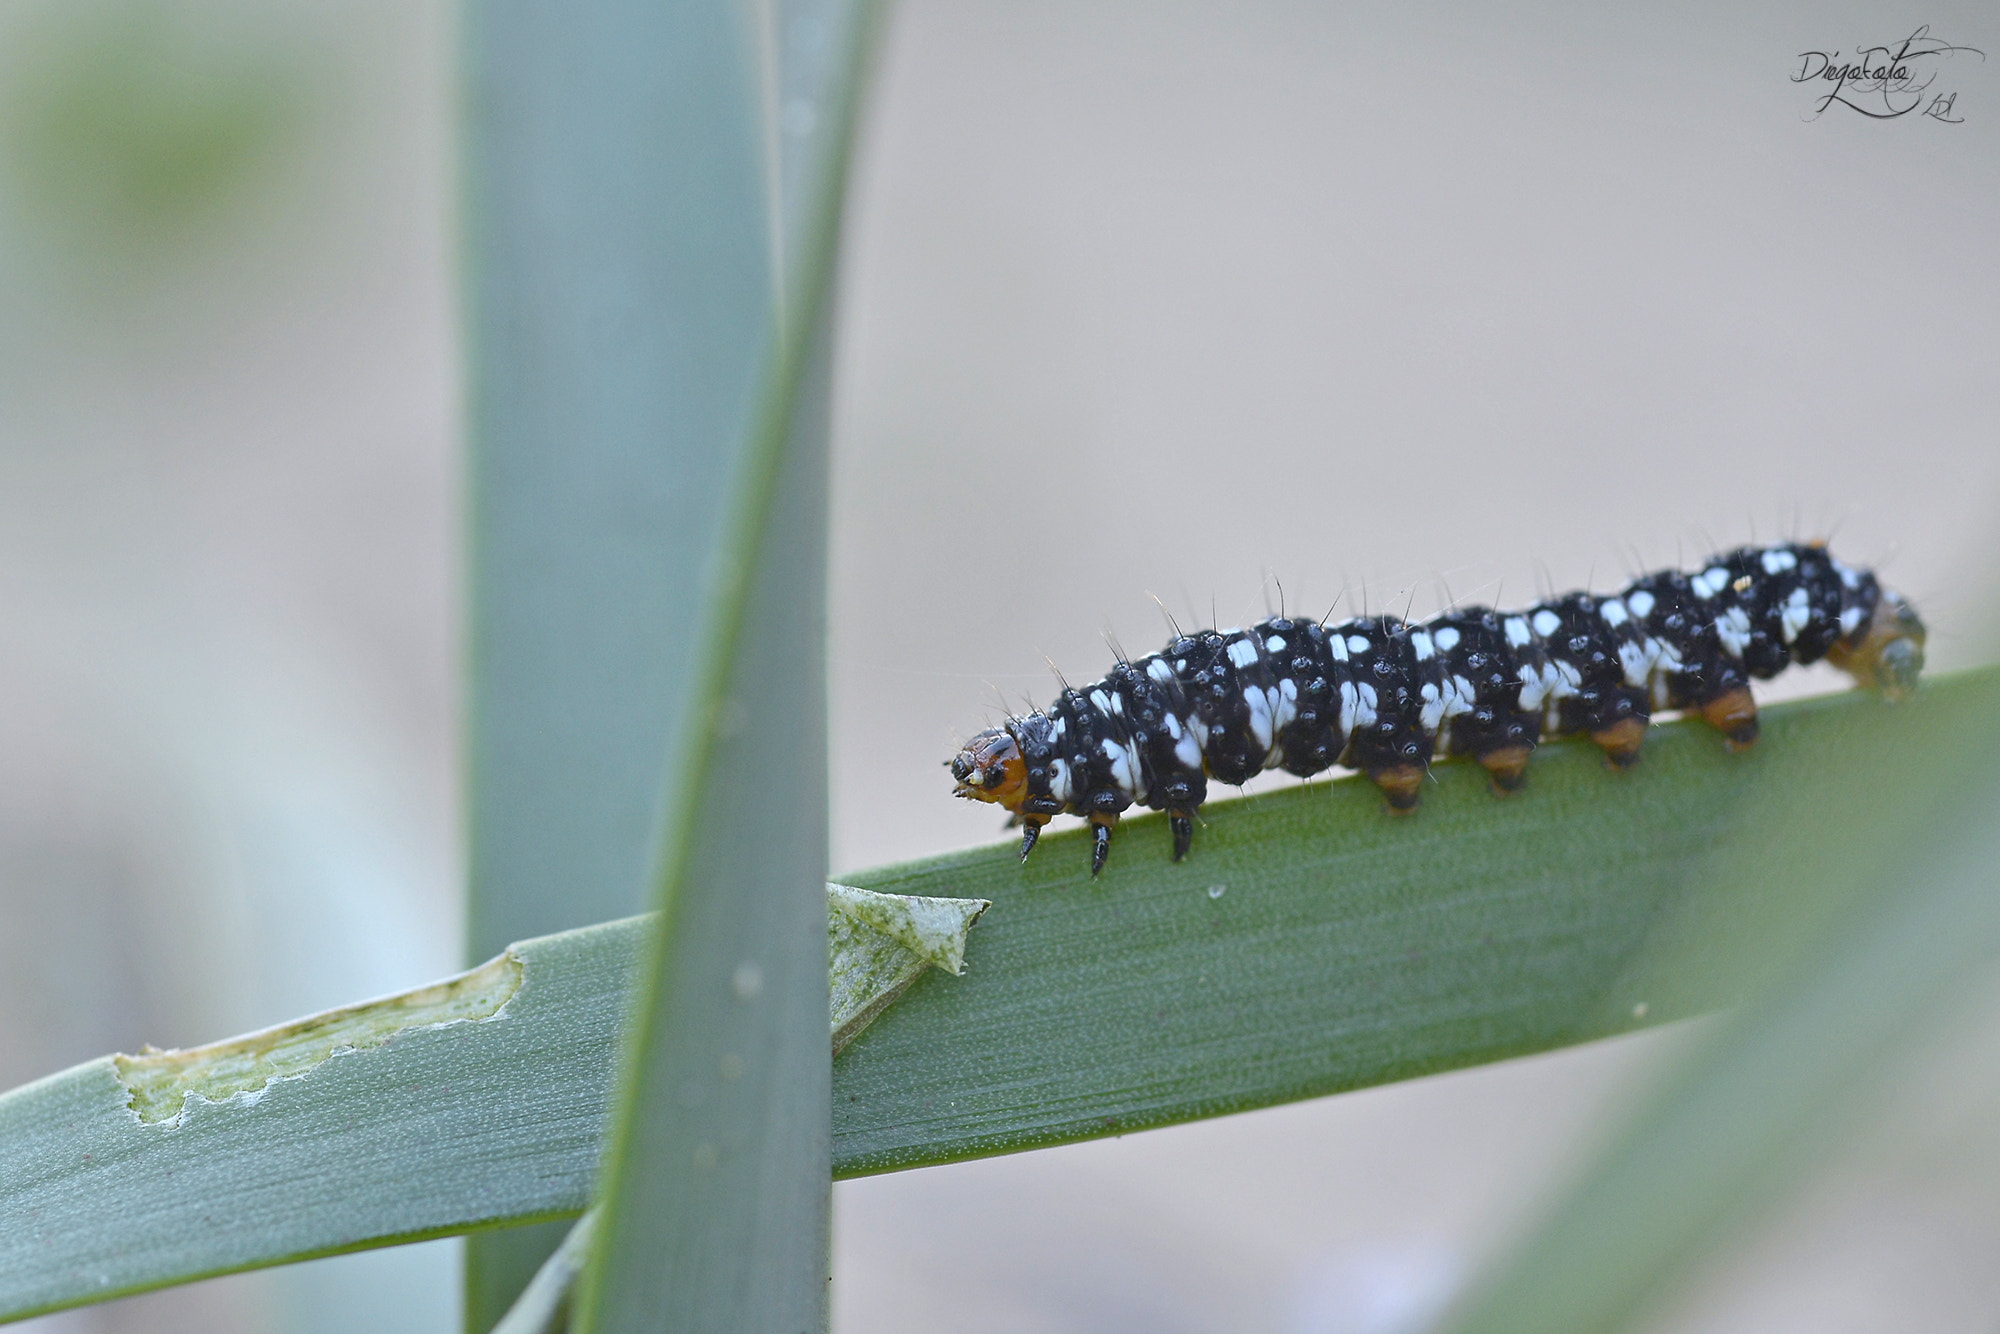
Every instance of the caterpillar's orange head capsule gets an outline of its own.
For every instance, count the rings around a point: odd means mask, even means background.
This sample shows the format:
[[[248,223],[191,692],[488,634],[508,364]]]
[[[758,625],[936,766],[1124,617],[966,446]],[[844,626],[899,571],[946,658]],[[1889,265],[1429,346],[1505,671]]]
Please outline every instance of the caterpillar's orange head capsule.
[[[1853,675],[1859,685],[1877,687],[1888,700],[1906,699],[1915,688],[1924,664],[1926,630],[1915,610],[1898,594],[1885,588],[1857,644],[1838,644],[1827,654],[1830,662]]]
[[[1004,808],[1018,813],[1027,793],[1027,767],[1016,740],[1003,729],[990,729],[972,737],[948,764],[956,783],[953,795],[963,798],[1000,804]]]

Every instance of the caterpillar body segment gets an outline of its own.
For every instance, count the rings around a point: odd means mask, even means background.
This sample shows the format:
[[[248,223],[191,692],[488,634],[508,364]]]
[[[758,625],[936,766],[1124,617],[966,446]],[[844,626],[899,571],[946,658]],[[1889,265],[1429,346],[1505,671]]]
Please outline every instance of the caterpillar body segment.
[[[1118,816],[1133,805],[1168,811],[1175,861],[1186,855],[1210,779],[1235,786],[1267,768],[1307,777],[1339,764],[1365,772],[1395,811],[1414,808],[1430,763],[1453,756],[1478,761],[1501,793],[1520,786],[1532,751],[1544,737],[1580,734],[1595,742],[1617,769],[1636,763],[1651,715],[1673,709],[1700,715],[1738,749],[1755,741],[1758,721],[1749,682],[1824,658],[1893,700],[1911,692],[1922,669],[1925,631],[1913,608],[1869,573],[1840,563],[1820,543],[1741,547],[1692,572],[1656,571],[1611,594],[1570,593],[1515,612],[1464,606],[1419,624],[1377,615],[1331,625],[1278,617],[1241,629],[1179,635],[1159,653],[1116,664],[1101,681],[1064,691],[1047,710],[1019,716],[974,737],[949,761],[958,797],[1000,804],[1022,825],[1024,859],[1055,814],[1082,815],[1093,827],[1092,871],[1102,871]]]

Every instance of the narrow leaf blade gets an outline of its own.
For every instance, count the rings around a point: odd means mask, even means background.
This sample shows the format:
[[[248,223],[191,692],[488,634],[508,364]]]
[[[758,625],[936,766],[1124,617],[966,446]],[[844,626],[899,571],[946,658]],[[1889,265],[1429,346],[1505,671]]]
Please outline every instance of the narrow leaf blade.
[[[739,463],[730,445],[746,435],[772,311],[771,230],[757,101],[736,15],[728,6],[590,4],[557,8],[503,3],[465,9],[470,595],[467,797],[469,819],[468,958],[478,960],[514,940],[639,912],[647,906],[667,765],[685,749],[699,625]],[[487,1330],[562,1234],[551,1227],[474,1238],[467,1247],[466,1329]]]
[[[832,382],[833,278],[848,159],[873,11],[855,0],[816,0],[761,9],[763,19],[817,20],[831,57],[815,63],[812,151],[799,163],[796,208],[783,199],[784,153],[771,157],[776,250],[784,266],[755,432],[741,440],[741,466],[703,620],[696,704],[702,728],[671,769],[662,842],[657,939],[636,1005],[634,1039],[600,1187],[599,1224],[573,1321],[584,1334],[664,1329],[823,1329],[828,1321],[830,1078],[825,902],[827,793],[824,642],[828,428]],[[766,90],[782,85],[767,47]]]

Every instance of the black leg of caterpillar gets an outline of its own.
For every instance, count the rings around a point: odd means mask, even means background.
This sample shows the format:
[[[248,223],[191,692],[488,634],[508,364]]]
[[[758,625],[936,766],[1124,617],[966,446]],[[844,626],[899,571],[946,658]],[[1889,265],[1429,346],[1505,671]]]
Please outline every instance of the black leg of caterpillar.
[[[1172,860],[1176,862],[1183,860],[1190,848],[1194,825],[1192,813],[1184,810],[1169,810],[1169,821],[1172,838]]]
[[[1041,828],[1047,821],[1047,817],[1019,816],[1023,831],[1023,837],[1021,851],[1021,859],[1024,864],[1036,845]]]
[[[1093,841],[1091,860],[1091,873],[1094,878],[1102,871],[1108,857],[1112,828],[1117,819],[1116,815],[1101,815],[1093,814],[1090,819]]]

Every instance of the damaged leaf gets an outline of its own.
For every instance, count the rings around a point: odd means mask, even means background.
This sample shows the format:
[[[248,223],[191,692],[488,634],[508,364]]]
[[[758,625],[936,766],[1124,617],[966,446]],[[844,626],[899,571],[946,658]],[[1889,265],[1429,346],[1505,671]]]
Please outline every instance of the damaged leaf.
[[[147,1047],[138,1055],[115,1054],[111,1059],[130,1094],[129,1105],[143,1124],[178,1125],[191,1097],[215,1103],[243,1095],[254,1101],[274,1081],[299,1077],[338,1053],[369,1050],[413,1029],[486,1020],[498,1014],[520,986],[521,962],[508,952],[471,971],[435,984],[379,1000],[345,1007],[241,1037],[193,1048],[162,1051]]]
[[[917,979],[833,1064],[833,1175],[840,1177],[1122,1133],[1546,1050],[1717,1007],[1740,993],[1741,971],[1708,954],[1704,965],[1648,963],[1696,904],[1713,899],[1713,939],[1765,941],[1785,902],[1714,893],[1769,836],[1752,797],[1840,769],[1855,737],[1886,723],[1952,732],[1990,714],[2000,672],[1942,677],[1889,720],[1875,702],[1852,694],[1781,705],[1764,712],[1765,738],[1750,755],[1729,755],[1702,726],[1660,726],[1633,772],[1611,775],[1593,746],[1549,745],[1527,790],[1498,802],[1466,766],[1445,766],[1413,819],[1389,820],[1365,783],[1317,783],[1212,805],[1200,854],[1172,864],[1159,817],[1133,819],[1131,854],[1093,881],[1082,836],[1059,832],[1025,869],[1014,846],[995,846],[856,875],[876,892],[990,897],[966,977]],[[116,1061],[104,1057],[0,1098],[0,1320],[214,1274],[344,1250],[582,1213],[599,1165],[631,971],[646,946],[644,918],[519,943],[520,986],[486,1019],[448,1023],[415,1008],[376,1045],[332,1050],[295,1076],[266,1079],[261,1096],[185,1097],[177,1119],[143,1125]],[[872,898],[829,907],[829,936],[861,927]],[[1889,786],[1896,775],[1862,766],[1853,782]],[[956,967],[948,935],[931,971]]]
[[[828,914],[832,1045],[836,1055],[927,969],[934,966],[956,976],[962,974],[966,934],[991,902],[986,900],[893,895],[837,884],[828,884]]]
[[[192,1049],[109,1055],[0,1096],[0,1256],[0,1321],[218,1274],[393,1242],[579,1213],[590,1203],[631,982],[652,919],[640,917],[522,942],[479,968],[435,984]],[[897,896],[828,885],[829,961],[837,1003],[831,1017],[836,1043],[845,1042],[929,966],[961,972],[966,933],[985,902]],[[187,1227],[190,1209],[198,1209],[204,1225]]]

